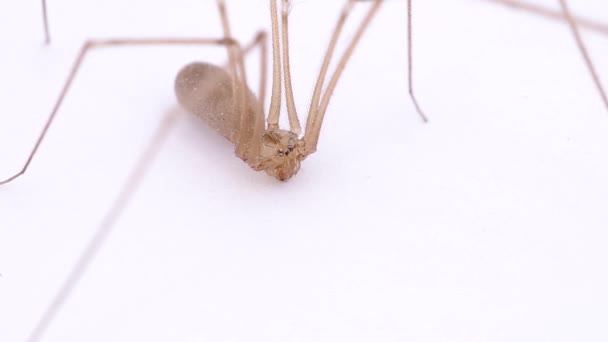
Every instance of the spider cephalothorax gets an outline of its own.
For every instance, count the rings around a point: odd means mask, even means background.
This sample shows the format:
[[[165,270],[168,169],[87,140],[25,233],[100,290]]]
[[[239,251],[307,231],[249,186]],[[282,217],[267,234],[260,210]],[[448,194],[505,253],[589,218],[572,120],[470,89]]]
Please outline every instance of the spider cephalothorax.
[[[304,157],[301,150],[302,145],[296,134],[289,131],[276,129],[266,131],[262,139],[259,164],[258,169],[266,171],[266,173],[282,181],[285,181],[297,173],[300,167],[300,164]]]

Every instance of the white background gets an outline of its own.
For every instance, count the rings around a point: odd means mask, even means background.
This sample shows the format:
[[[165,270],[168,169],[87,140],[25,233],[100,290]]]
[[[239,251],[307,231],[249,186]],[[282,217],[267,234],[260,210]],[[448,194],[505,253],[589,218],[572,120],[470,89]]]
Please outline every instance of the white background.
[[[420,102],[432,120],[422,125],[407,97],[405,1],[387,1],[355,53],[329,107],[317,153],[305,161],[299,174],[286,184],[254,171],[233,155],[232,145],[178,108],[173,93],[173,78],[181,66],[196,59],[222,63],[226,53],[218,48],[115,48],[90,53],[56,121],[26,176],[0,189],[0,341],[24,341],[105,214],[163,117],[176,111],[183,114],[108,241],[45,336],[47,341],[607,341],[608,312],[608,250],[608,112],[598,95],[567,26],[483,1],[463,0],[415,1],[415,80]],[[219,37],[221,29],[213,1],[198,0],[48,1],[54,45],[44,48],[38,2],[0,0],[0,178],[7,177],[20,168],[50,110],[79,47],[86,38],[121,37]],[[298,1],[291,12],[293,75],[298,111],[305,114],[322,55],[343,1]],[[267,1],[227,0],[235,37],[246,43],[259,28],[270,29]],[[604,83],[608,82],[608,37],[582,31]],[[571,6],[578,14],[608,23],[608,2],[595,0],[578,0]],[[252,85],[258,77],[256,55],[248,60]],[[535,0],[557,9],[557,0]],[[369,5],[361,4],[354,19]]]

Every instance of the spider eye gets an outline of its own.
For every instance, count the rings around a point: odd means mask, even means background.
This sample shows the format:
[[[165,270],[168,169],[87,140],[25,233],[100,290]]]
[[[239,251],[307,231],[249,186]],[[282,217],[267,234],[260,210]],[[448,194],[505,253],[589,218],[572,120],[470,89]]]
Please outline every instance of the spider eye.
[[[286,153],[281,149],[278,150],[278,155],[281,156],[282,156]]]

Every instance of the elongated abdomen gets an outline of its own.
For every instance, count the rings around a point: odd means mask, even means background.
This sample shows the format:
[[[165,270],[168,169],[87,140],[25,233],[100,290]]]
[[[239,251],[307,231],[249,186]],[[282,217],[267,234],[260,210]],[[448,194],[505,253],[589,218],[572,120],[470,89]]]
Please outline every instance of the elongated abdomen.
[[[175,83],[175,90],[179,103],[187,110],[203,119],[209,126],[221,134],[235,144],[239,118],[233,95],[233,91],[230,74],[220,67],[207,63],[196,62],[187,65],[178,73]]]

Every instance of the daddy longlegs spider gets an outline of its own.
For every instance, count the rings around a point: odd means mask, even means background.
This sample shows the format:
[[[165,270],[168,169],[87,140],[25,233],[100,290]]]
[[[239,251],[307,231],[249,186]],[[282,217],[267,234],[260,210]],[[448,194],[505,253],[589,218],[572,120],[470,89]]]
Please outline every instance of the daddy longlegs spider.
[[[277,179],[284,181],[296,174],[300,168],[301,161],[316,151],[321,128],[330,100],[345,67],[368,26],[382,5],[383,0],[349,0],[345,2],[329,43],[314,90],[303,135],[295,105],[291,79],[288,34],[288,16],[290,1],[281,0],[281,29],[276,1],[270,1],[272,25],[272,58],[273,70],[271,99],[265,126],[264,121],[264,101],[266,85],[266,33],[260,32],[248,49],[243,49],[238,42],[233,40],[224,2],[217,0],[224,36],[220,39],[135,39],[91,40],[84,44],[47,122],[22,170],[8,179],[0,182],[0,185],[10,182],[25,172],[56,115],[84,58],[91,49],[104,46],[167,45],[179,45],[190,44],[224,46],[228,49],[229,70],[206,63],[196,63],[186,66],[177,76],[175,88],[179,102],[236,145],[235,154],[255,170],[263,170]],[[344,26],[354,6],[359,2],[372,2],[362,21],[338,62],[335,70],[325,85],[328,69]],[[258,99],[249,90],[243,58],[246,52],[255,47],[260,47],[262,59],[261,69],[262,73]],[[283,130],[279,126],[282,85],[284,84],[290,130]],[[422,119],[427,120],[416,102],[414,95],[410,92]],[[46,42],[50,41],[47,22],[45,18]],[[46,19],[46,6],[42,8]]]
[[[273,74],[271,102],[267,117],[267,125],[264,129],[264,104],[266,88],[266,33],[260,32],[251,44],[244,50],[232,39],[225,7],[222,1],[218,0],[224,39],[121,39],[97,41],[88,41],[84,44],[56,103],[25,164],[19,172],[5,180],[0,181],[0,185],[8,183],[25,173],[52,123],[86,54],[90,49],[103,46],[148,45],[181,45],[188,44],[226,46],[229,52],[229,72],[222,68],[206,63],[194,63],[185,67],[178,75],[176,82],[176,92],[179,102],[190,111],[203,119],[213,128],[236,145],[236,154],[255,170],[263,170],[275,178],[285,181],[297,173],[303,160],[316,151],[321,128],[332,94],[349,59],[369,24],[382,4],[381,0],[374,1],[344,53],[323,92],[328,69],[339,37],[354,4],[371,0],[347,0],[331,37],[313,93],[303,137],[294,102],[289,59],[288,22],[289,0],[282,0],[280,33],[276,2],[271,0]],[[573,17],[565,0],[559,0],[561,13],[511,0],[489,0],[496,3],[534,13],[538,15],[567,22],[603,102],[608,110],[608,98],[579,32],[578,24],[603,33],[608,33],[607,26],[584,19]],[[242,56],[255,47],[259,47],[261,51],[261,80],[257,99],[249,90]],[[408,83],[409,95],[419,115],[424,122],[428,121],[415,96],[413,81],[412,31],[412,0],[408,0]],[[290,130],[279,129],[282,84],[284,84]],[[46,43],[50,43],[50,37],[46,1],[42,0],[43,24]]]
[[[167,45],[189,44],[223,46],[228,50],[228,70],[208,64],[197,63],[186,66],[179,74],[176,83],[176,91],[179,99],[185,107],[204,119],[213,127],[236,145],[236,154],[256,170],[264,170],[278,179],[285,180],[298,172],[300,161],[315,152],[324,115],[333,91],[349,58],[362,35],[381,5],[382,0],[374,1],[342,58],[325,91],[322,96],[323,81],[337,40],[345,20],[354,3],[361,0],[351,0],[346,3],[331,40],[312,100],[304,137],[300,140],[301,129],[293,102],[289,69],[289,63],[286,0],[284,0],[282,11],[283,30],[279,33],[277,4],[271,0],[273,57],[273,88],[267,128],[264,133],[263,110],[265,89],[263,76],[260,86],[259,99],[254,98],[248,88],[243,60],[244,55],[254,48],[259,48],[262,56],[266,55],[265,48],[266,35],[261,31],[251,44],[244,48],[231,37],[226,11],[223,1],[218,2],[225,37],[214,39],[125,39],[88,41],[84,44],[48,121],[34,148],[21,172],[0,183],[5,185],[25,172],[51,124],[85,56],[92,48],[104,46]],[[129,179],[119,198],[103,221],[100,229],[91,242],[57,295],[27,341],[39,340],[110,231],[112,225],[142,176],[152,152],[157,149],[161,139],[156,140]],[[578,33],[577,25],[592,26],[589,22],[572,18],[564,0],[560,0],[564,18],[571,28],[592,75],[596,74]],[[290,127],[289,131],[278,129],[279,106],[281,87],[281,66],[283,71]],[[421,117],[426,118],[417,103],[413,91],[413,82],[409,77],[410,95]],[[219,113],[241,113],[225,119],[210,109],[220,109]],[[598,78],[594,76],[594,80],[606,104],[606,98]],[[410,49],[410,77],[412,72],[411,53],[411,23],[408,38]],[[159,133],[159,137],[165,135],[170,125],[166,124]],[[265,71],[265,64],[263,56],[261,70]],[[279,50],[280,40],[283,40],[283,50]],[[548,16],[560,19],[559,14]],[[411,1],[410,6],[409,18],[411,18]],[[281,65],[281,51],[283,60]]]

